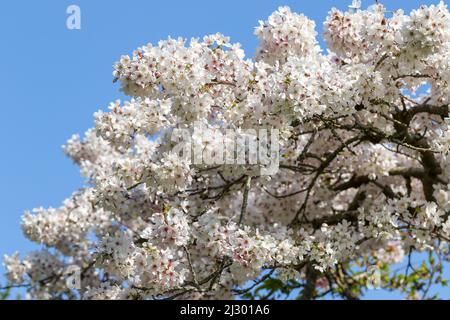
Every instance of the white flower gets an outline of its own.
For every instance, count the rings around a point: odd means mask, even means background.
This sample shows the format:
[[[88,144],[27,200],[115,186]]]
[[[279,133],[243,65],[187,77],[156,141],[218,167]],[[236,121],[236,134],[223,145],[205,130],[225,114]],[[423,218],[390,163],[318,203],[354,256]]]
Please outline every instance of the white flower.
[[[353,0],[351,6],[350,4],[349,8],[353,9],[357,9],[356,10],[361,8],[361,0]]]

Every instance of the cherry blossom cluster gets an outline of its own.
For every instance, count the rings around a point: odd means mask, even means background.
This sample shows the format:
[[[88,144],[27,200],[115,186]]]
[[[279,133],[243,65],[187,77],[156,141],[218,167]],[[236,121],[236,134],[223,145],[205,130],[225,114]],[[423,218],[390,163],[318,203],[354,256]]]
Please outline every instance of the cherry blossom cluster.
[[[22,228],[27,238],[44,248],[21,259],[18,253],[4,257],[9,285],[27,287],[31,298],[134,299],[220,299],[253,294],[256,287],[277,278],[287,291],[301,289],[301,298],[312,299],[328,293],[354,299],[369,285],[374,271],[410,259],[412,252],[426,252],[439,256],[447,255],[450,238],[450,13],[444,3],[421,7],[407,14],[401,10],[390,12],[379,2],[362,11],[358,0],[345,12],[332,8],[323,26],[328,52],[320,49],[314,22],[282,6],[255,29],[260,42],[254,59],[246,58],[240,46],[221,34],[208,35],[202,39],[170,39],[140,47],[130,56],[122,56],[114,66],[113,77],[130,100],[112,102],[108,109],[95,114],[95,126],[83,137],[74,135],[64,147],[64,151],[80,168],[88,186],[76,192],[57,209],[38,208],[23,215]],[[232,155],[246,151],[245,139],[236,145],[233,139],[213,139],[214,131],[229,130],[241,133],[249,129],[276,129],[279,133],[279,170],[268,175],[261,174],[258,165],[199,162],[178,153],[188,132],[190,146],[210,155],[232,148]],[[74,288],[67,284],[65,275],[70,265],[79,267],[80,287]],[[355,264],[362,272],[352,279],[345,275],[355,270]],[[209,135],[196,134],[198,125],[211,131]]]

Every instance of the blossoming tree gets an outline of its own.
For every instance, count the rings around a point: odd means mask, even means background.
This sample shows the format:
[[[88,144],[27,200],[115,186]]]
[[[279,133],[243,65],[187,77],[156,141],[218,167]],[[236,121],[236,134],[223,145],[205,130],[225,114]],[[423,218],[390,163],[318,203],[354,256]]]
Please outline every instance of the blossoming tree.
[[[450,236],[450,131],[449,111],[450,91],[450,13],[444,4],[423,6],[407,15],[402,11],[389,12],[378,3],[363,11],[357,0],[346,13],[333,8],[324,24],[324,36],[329,51],[319,49],[314,21],[281,7],[255,29],[260,42],[254,59],[246,59],[240,45],[219,34],[191,40],[170,39],[138,48],[131,56],[122,56],[114,67],[114,78],[131,101],[111,103],[108,111],[95,113],[95,127],[87,132],[84,138],[74,135],[64,147],[64,152],[78,164],[88,183],[56,209],[36,209],[23,215],[22,230],[30,240],[43,245],[44,249],[20,258],[18,253],[4,258],[9,286],[24,286],[32,298],[137,299],[169,298],[198,299],[298,297],[312,299],[329,295],[352,299],[360,297],[366,288],[376,285],[388,290],[399,290],[411,298],[427,298],[431,285],[446,282],[442,278],[443,264],[448,256]],[[179,156],[173,149],[175,129],[191,129],[196,122],[213,129],[279,129],[280,162],[278,171],[270,175],[261,175],[259,165],[245,163],[240,165],[195,163]],[[228,142],[193,136],[193,142],[205,152],[219,150]],[[73,288],[67,280],[67,271],[78,266],[80,285]],[[418,266],[412,259],[413,255],[423,260]],[[389,267],[402,261],[399,269]]]

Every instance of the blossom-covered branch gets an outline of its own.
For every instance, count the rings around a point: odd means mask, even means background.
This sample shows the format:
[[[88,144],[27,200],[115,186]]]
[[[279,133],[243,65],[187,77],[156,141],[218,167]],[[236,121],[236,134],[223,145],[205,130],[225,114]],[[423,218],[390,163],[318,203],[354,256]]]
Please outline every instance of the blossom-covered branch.
[[[329,51],[322,51],[318,44],[314,21],[283,6],[255,29],[260,42],[254,59],[246,59],[241,47],[220,34],[190,40],[170,39],[138,48],[131,56],[122,56],[115,65],[113,77],[131,101],[111,103],[109,110],[95,113],[95,126],[82,138],[75,134],[64,147],[65,153],[78,165],[88,185],[77,191],[58,208],[36,209],[23,215],[22,228],[26,236],[45,248],[21,259],[18,253],[4,258],[8,287],[25,285],[32,298],[135,299],[168,299],[275,298],[295,294],[306,300],[331,295],[357,300],[374,283],[389,290],[401,290],[411,298],[426,298],[433,283],[442,283],[442,264],[448,254],[450,234],[450,14],[445,4],[423,6],[408,15],[399,10],[389,14],[383,5],[378,3],[363,11],[357,0],[347,12],[332,9],[324,25],[324,35]],[[203,155],[216,155],[230,149],[233,156],[245,151],[252,141],[262,141],[251,133],[259,129],[278,130],[279,171],[261,174],[262,163],[205,163],[179,154],[179,146],[191,147],[180,132],[191,132],[189,143]],[[217,139],[214,134],[202,135],[191,129],[199,125],[213,132],[231,130],[249,138],[236,141],[227,136]],[[73,265],[81,269],[79,288],[70,287],[65,276]],[[414,268],[411,261],[412,253],[429,253],[428,263]],[[401,261],[407,261],[404,273],[388,269]]]

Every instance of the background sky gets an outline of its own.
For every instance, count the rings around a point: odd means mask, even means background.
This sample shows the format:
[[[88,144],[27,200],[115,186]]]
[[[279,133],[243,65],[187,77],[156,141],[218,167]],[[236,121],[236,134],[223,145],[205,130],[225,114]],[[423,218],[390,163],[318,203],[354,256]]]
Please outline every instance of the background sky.
[[[322,24],[328,12],[334,6],[344,10],[352,0],[339,1],[321,0],[312,1],[300,0],[221,0],[160,1],[148,0],[38,0],[2,1],[0,8],[0,91],[0,145],[3,151],[0,157],[0,256],[18,251],[25,253],[38,247],[24,238],[20,228],[20,218],[25,210],[37,207],[58,207],[64,199],[84,183],[77,169],[61,150],[61,146],[74,133],[82,134],[93,125],[93,113],[100,109],[106,109],[108,104],[118,98],[125,98],[118,92],[118,84],[112,85],[112,65],[123,54],[131,54],[134,49],[149,42],[154,43],[169,36],[196,37],[219,32],[231,37],[233,42],[240,42],[249,57],[253,56],[258,41],[252,33],[259,20],[264,20],[281,5],[289,5],[294,12],[302,12],[316,22],[321,44]],[[407,12],[422,5],[440,2],[425,0],[383,0],[384,4],[390,9],[402,8]],[[70,30],[66,29],[67,7],[73,3],[81,8],[81,30]],[[398,298],[398,296],[379,291],[368,292],[367,298]],[[442,296],[450,299],[450,289],[439,290]],[[0,265],[0,284],[4,282],[4,268]],[[363,7],[376,1],[363,0]]]

